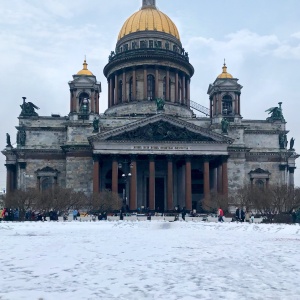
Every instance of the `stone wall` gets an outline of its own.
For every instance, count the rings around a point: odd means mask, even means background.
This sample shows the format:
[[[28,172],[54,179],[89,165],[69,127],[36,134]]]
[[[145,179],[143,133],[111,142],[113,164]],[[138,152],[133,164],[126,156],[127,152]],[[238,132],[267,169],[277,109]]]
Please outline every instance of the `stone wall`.
[[[76,191],[81,191],[87,194],[91,194],[93,190],[93,161],[92,157],[80,157],[70,156],[72,157],[67,157],[66,162],[66,187],[74,189]]]

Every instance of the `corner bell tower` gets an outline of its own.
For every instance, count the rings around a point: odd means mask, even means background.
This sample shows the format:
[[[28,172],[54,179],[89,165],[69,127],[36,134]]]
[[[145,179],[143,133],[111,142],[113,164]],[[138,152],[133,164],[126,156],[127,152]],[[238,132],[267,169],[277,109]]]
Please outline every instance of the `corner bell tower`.
[[[224,117],[230,122],[240,122],[241,118],[241,110],[240,97],[242,86],[238,83],[238,79],[233,77],[230,73],[227,72],[227,67],[224,59],[223,71],[216,79],[213,84],[210,84],[207,93],[209,95],[210,103],[210,117],[213,123],[220,123]]]
[[[92,72],[88,70],[86,60],[84,60],[83,69],[79,71],[76,75],[73,75],[73,80],[69,82],[70,92],[70,114],[69,112],[70,119],[75,120],[81,119],[92,120],[94,119],[95,115],[99,115],[99,99],[101,91],[101,83],[97,81],[96,76],[94,76]]]

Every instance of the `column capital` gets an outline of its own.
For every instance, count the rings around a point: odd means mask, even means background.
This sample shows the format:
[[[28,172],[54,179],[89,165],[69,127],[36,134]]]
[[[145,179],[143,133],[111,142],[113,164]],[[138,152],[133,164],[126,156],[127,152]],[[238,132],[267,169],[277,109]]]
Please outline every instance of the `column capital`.
[[[291,172],[293,174],[296,168],[297,167],[289,167],[288,169],[290,174]]]
[[[281,171],[285,171],[287,169],[287,165],[279,165],[279,170]]]
[[[25,169],[26,168],[26,164],[28,163],[24,162],[19,162],[19,165],[21,169]]]
[[[131,154],[130,157],[131,162],[132,161],[136,161],[138,155],[136,154]]]
[[[184,155],[185,160],[186,162],[190,162],[192,160],[192,156],[190,155]]]
[[[15,170],[16,166],[13,164],[5,164],[5,165],[8,171],[9,170],[12,171],[10,170]]]
[[[154,154],[149,154],[148,156],[149,160],[152,160],[150,161],[155,160],[156,155]]]
[[[222,156],[221,159],[222,163],[227,163],[228,161],[229,155],[224,156],[226,155]]]
[[[174,159],[174,155],[167,155],[167,161],[173,161]]]

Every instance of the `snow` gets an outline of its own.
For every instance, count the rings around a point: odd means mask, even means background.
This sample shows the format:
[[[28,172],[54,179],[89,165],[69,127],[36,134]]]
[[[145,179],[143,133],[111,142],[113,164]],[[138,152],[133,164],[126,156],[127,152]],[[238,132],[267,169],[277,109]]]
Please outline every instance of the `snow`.
[[[184,221],[172,222],[161,220],[150,221],[40,222],[0,223],[1,242],[0,247],[0,264],[1,268],[0,287],[0,300],[39,299],[49,300],[88,299],[128,299],[132,300],[149,299],[222,299],[299,299],[300,291],[299,279],[300,271],[299,253],[300,239],[300,225],[198,222]]]

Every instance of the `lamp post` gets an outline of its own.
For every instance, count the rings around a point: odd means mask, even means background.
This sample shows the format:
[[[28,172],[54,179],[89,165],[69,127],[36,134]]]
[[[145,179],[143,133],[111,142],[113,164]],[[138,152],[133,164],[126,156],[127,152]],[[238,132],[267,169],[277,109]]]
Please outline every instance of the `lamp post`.
[[[127,209],[129,193],[129,185],[128,187],[129,180],[132,174],[131,175],[130,169],[132,168],[132,164],[128,161],[125,159],[124,161],[119,163],[118,165],[120,170],[122,169],[123,175],[122,173],[122,177],[124,185],[122,197],[123,203],[122,207],[126,206],[124,207]]]
[[[125,185],[124,184],[123,195],[123,203],[127,208],[128,203],[127,202],[128,197],[127,193],[129,189],[127,188],[128,180],[131,176],[131,173],[125,174],[123,172],[122,177],[123,178]]]

